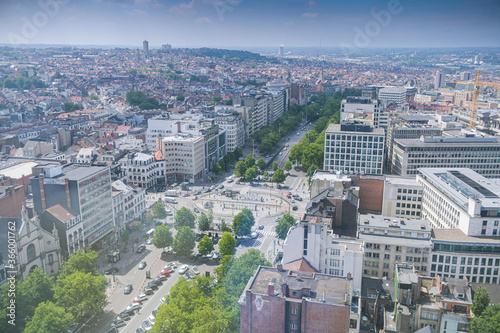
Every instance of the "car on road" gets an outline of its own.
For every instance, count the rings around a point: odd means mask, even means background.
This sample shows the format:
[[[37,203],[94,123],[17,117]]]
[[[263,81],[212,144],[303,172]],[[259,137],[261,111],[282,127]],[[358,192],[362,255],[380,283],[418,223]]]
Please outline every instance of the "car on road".
[[[295,198],[295,200],[300,201],[304,200],[302,198],[298,196],[298,197]]]
[[[300,134],[298,131],[297,133],[298,137]]]
[[[171,263],[167,264],[164,268],[164,270],[169,270],[170,272],[174,272],[177,267],[175,263]]]
[[[195,207],[194,210],[195,213],[200,213],[200,210],[199,209]]]
[[[190,197],[192,195],[190,194],[185,194],[184,197]]]
[[[154,292],[152,288],[148,286],[146,286],[145,288],[144,286],[143,292],[147,295],[152,295]]]
[[[294,203],[295,203],[295,202],[294,198],[291,198],[291,202]]]
[[[158,278],[162,280],[163,281],[167,280],[167,277],[164,275],[160,273],[159,273],[157,277]]]
[[[147,240],[146,243],[147,245],[151,245],[153,240],[152,238],[151,238]]]
[[[147,296],[146,294],[142,294],[138,295],[135,299],[134,302],[138,302],[141,303],[149,298]]]
[[[250,236],[253,240],[254,239],[258,237],[258,233],[254,231],[254,232],[251,233]]]
[[[181,266],[178,272],[181,275],[185,273],[189,268],[189,266],[188,265],[185,265]]]
[[[287,194],[287,198],[292,198],[292,195],[291,194]]]
[[[143,245],[141,245],[137,248],[136,253],[140,254],[141,253],[146,249],[146,246],[142,244]]]
[[[291,208],[295,211],[298,210],[298,206],[295,205]]]
[[[193,194],[195,195],[199,195],[203,193],[200,191],[198,191]]]
[[[133,289],[133,288],[132,284],[128,284],[124,289],[124,294],[130,294]]]
[[[222,184],[217,188],[219,189],[223,189],[224,187],[224,185]]]
[[[282,152],[279,152],[279,155],[282,155]]]
[[[115,267],[112,267],[104,271],[105,276],[106,275],[110,275],[119,271],[119,268]]]
[[[293,198],[296,198],[300,196],[297,194],[293,194]]]
[[[192,270],[192,271],[195,275],[199,275],[200,273],[199,269],[197,267],[193,267]]]
[[[278,222],[281,218],[280,217],[276,217],[275,220],[275,222]]]
[[[138,269],[139,269],[141,270],[145,268],[147,265],[146,261],[143,261],[139,264]]]
[[[126,326],[126,322],[125,321],[121,319],[118,319],[114,321],[111,326],[116,328]]]
[[[158,290],[159,288],[158,284],[152,281],[148,283],[148,287],[152,289],[154,292],[154,290]]]
[[[146,331],[141,327],[140,327],[136,329],[136,333],[145,333]]]
[[[194,201],[198,199],[198,197],[197,196],[193,196],[192,199]]]
[[[137,310],[141,308],[141,304],[137,303],[134,303],[130,305],[125,309],[130,310]]]
[[[142,324],[142,325],[145,330],[146,331],[150,331],[152,329],[152,325],[151,324],[148,320],[144,320]]]
[[[166,277],[170,276],[170,271],[167,269],[165,269],[160,272],[162,275],[168,276]]]
[[[195,278],[195,274],[191,271],[189,269],[186,273],[187,277],[188,275],[190,279],[194,279]]]
[[[264,228],[264,225],[259,225],[258,229],[261,230],[265,229]]]
[[[127,320],[131,319],[131,315],[127,312],[123,311],[125,312],[121,312],[119,315],[118,319]]]

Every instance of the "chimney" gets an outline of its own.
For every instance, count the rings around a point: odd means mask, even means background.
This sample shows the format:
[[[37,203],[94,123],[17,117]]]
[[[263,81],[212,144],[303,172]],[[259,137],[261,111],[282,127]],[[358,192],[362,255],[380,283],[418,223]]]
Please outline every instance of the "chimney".
[[[349,272],[347,274],[347,279],[350,280],[352,279],[352,274],[353,273]]]
[[[288,287],[285,281],[282,285],[282,293],[284,297],[288,297]]]
[[[274,283],[270,282],[268,285],[268,295],[270,296],[274,296],[274,287],[275,287]]]
[[[277,270],[279,271],[283,271],[283,266],[281,262],[277,264]]]

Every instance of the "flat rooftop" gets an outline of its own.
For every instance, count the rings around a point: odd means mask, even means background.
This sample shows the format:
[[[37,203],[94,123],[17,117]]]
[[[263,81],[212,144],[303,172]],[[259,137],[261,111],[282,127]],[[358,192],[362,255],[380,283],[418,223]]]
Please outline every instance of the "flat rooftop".
[[[416,181],[416,177],[406,177],[390,175],[391,176],[388,175],[384,177],[384,179],[385,183],[389,184],[407,186],[416,186],[421,187],[421,185]]]
[[[500,237],[489,237],[469,236],[465,234],[462,230],[458,229],[450,229],[444,228],[442,229],[432,229],[432,237],[434,240],[450,242],[465,243],[474,243],[491,244],[500,245]]]
[[[359,214],[359,227],[381,228],[416,231],[430,231],[431,229],[428,221],[424,219],[414,219],[395,217],[382,216],[378,215],[366,214]]]
[[[53,178],[63,177],[67,178],[71,180],[78,180],[86,178],[92,175],[105,170],[110,168],[109,167],[91,166],[85,166],[79,165],[71,164],[62,168],[63,173],[59,176]]]
[[[275,296],[284,297],[282,293],[282,286],[286,283],[290,291],[288,297],[291,298],[290,295],[293,290],[309,289],[310,292],[307,297],[314,301],[322,302],[324,295],[326,303],[337,305],[349,305],[352,293],[352,281],[344,277],[333,276],[319,273],[302,273],[297,271],[279,270],[277,268],[260,266],[247,287],[253,294],[268,294],[268,283],[274,283]],[[345,304],[346,292],[349,296],[349,303]]]

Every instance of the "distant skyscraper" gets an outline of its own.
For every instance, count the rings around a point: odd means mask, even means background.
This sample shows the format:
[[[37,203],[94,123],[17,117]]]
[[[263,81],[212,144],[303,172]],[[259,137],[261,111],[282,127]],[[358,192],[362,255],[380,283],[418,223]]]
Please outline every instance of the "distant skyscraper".
[[[279,50],[279,56],[284,56],[285,54],[285,49],[284,45],[280,45]]]
[[[469,81],[471,77],[471,72],[462,72],[461,75],[461,80],[464,81]]]
[[[146,59],[149,58],[149,49],[148,42],[149,41],[145,40],[143,42],[143,48],[144,56]]]
[[[434,88],[437,89],[441,87],[445,86],[445,75],[443,72],[439,71],[437,71],[435,77]]]

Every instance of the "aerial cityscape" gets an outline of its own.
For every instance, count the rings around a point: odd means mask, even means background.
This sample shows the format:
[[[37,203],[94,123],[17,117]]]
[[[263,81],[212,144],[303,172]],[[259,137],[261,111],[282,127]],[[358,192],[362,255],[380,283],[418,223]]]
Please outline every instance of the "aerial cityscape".
[[[297,1],[187,0],[22,0],[0,2],[0,333],[31,333],[239,333],[469,333],[500,332],[500,1],[488,0],[472,3],[465,0],[432,2],[406,0],[339,2],[319,0]]]

